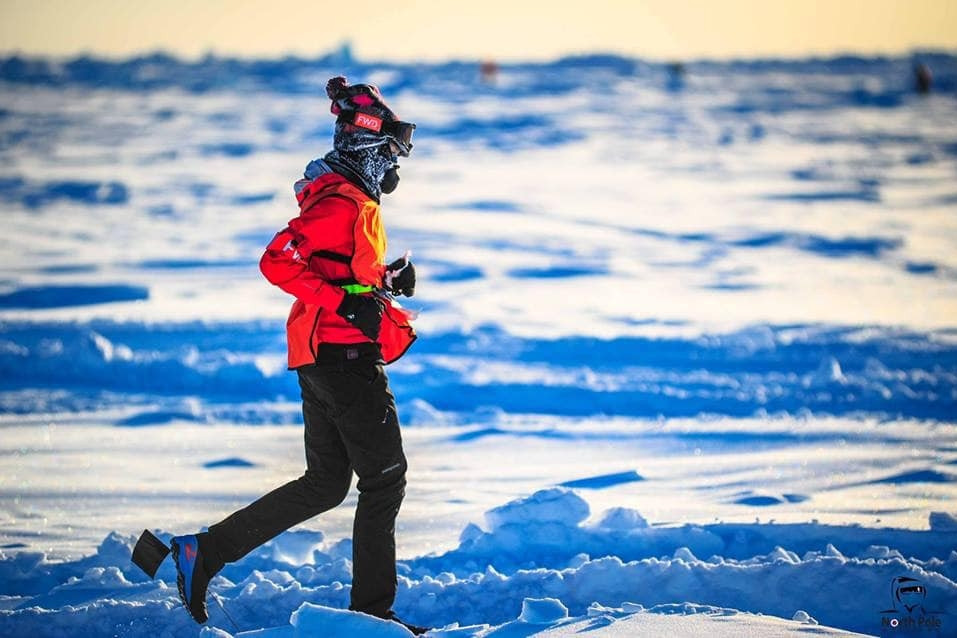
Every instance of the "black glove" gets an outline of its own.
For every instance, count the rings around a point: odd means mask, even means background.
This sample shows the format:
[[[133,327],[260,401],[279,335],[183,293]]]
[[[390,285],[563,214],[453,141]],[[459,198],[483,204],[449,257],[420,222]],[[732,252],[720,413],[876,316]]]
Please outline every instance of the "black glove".
[[[400,294],[409,297],[414,295],[416,281],[415,268],[413,263],[406,257],[402,257],[388,265],[386,269],[387,288],[394,294]]]
[[[374,341],[378,339],[380,331],[383,308],[381,302],[373,296],[346,294],[336,311],[337,314],[356,327],[367,337]]]

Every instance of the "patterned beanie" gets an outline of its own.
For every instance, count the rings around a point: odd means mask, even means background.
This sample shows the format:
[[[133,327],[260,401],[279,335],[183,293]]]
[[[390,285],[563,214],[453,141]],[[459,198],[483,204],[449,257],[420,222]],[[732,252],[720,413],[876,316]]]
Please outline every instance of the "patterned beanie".
[[[378,200],[382,192],[381,183],[387,171],[397,165],[396,149],[399,155],[407,156],[411,150],[411,130],[414,126],[400,121],[385,101],[377,87],[369,84],[347,85],[345,77],[337,76],[328,81],[326,91],[332,102],[330,109],[337,118],[334,137],[334,149],[324,159],[334,166],[344,167],[358,177],[368,193]]]

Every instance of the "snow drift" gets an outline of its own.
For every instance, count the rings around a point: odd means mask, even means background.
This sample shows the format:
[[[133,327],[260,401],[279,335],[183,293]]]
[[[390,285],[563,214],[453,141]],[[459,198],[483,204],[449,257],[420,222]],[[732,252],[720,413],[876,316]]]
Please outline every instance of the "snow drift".
[[[796,617],[859,632],[877,632],[884,612],[895,607],[890,588],[895,578],[906,576],[922,582],[929,593],[924,606],[944,623],[957,617],[957,552],[953,548],[952,517],[936,514],[934,529],[920,531],[813,525],[648,525],[638,513],[609,512],[590,523],[588,502],[572,490],[552,487],[488,511],[485,531],[474,524],[463,530],[460,547],[440,556],[424,556],[401,562],[397,613],[415,622],[437,627],[520,623],[553,626],[574,618],[608,615],[612,620],[639,610],[669,614],[672,600],[692,601],[710,614],[720,608],[789,619]],[[44,555],[24,552],[0,556],[3,596],[0,629],[6,635],[58,636],[75,630],[78,622],[103,634],[130,635],[184,631],[194,626],[178,603],[173,567],[167,560],[153,582],[129,562],[134,537],[113,533],[103,541],[96,554],[76,561],[50,562]],[[319,532],[287,532],[236,564],[228,565],[211,585],[209,626],[228,633],[288,625],[297,628],[344,625],[345,632],[375,626],[375,619],[362,620],[313,607],[341,608],[347,605],[351,566],[348,541],[329,542]],[[404,635],[395,626],[380,635]]]

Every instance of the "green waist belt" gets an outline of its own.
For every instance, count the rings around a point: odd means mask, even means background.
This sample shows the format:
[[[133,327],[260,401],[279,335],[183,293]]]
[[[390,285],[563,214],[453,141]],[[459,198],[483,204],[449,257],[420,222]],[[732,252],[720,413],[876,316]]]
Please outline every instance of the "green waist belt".
[[[359,294],[371,292],[376,289],[372,286],[368,285],[356,284],[348,284],[340,286],[347,294]]]

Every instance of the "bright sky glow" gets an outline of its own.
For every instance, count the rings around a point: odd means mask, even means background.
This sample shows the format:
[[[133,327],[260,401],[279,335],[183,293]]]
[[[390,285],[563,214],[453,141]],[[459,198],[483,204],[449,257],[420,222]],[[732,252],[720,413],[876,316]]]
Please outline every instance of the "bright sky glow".
[[[833,0],[824,3],[805,0],[594,0],[578,3],[489,0],[474,4],[441,0],[394,0],[388,3],[332,2],[324,0],[157,0],[145,3],[122,0],[0,0],[0,52],[63,56],[85,53],[117,57],[163,49],[186,58],[212,53],[245,57],[273,57],[289,54],[316,56],[349,42],[361,60],[459,59],[542,60],[573,53],[603,51],[656,59],[720,58],[765,56],[788,57],[842,53],[901,53],[918,48],[957,49],[957,3],[952,0]]]

